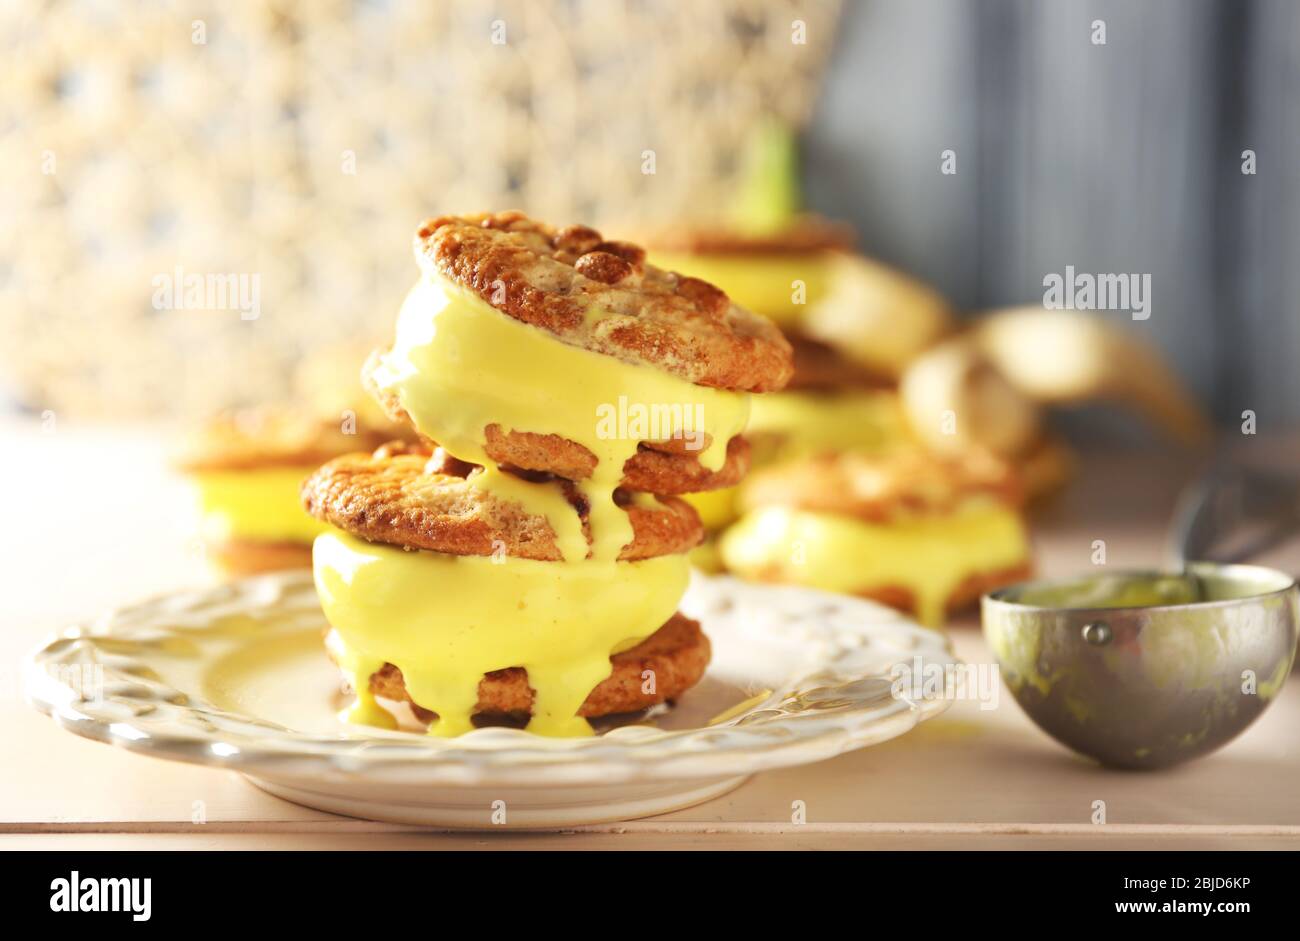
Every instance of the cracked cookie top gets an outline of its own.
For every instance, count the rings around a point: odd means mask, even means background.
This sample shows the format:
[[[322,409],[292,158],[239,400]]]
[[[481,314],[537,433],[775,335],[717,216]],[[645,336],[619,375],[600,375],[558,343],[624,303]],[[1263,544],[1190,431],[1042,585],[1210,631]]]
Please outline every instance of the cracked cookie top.
[[[429,220],[416,232],[415,251],[421,268],[471,292],[508,316],[548,331],[563,342],[630,362],[658,368],[700,385],[738,391],[764,392],[781,389],[792,375],[791,348],[772,322],[732,303],[724,291],[702,280],[663,270],[647,263],[644,249],[632,243],[606,240],[595,230],[578,224],[557,229],[516,212],[441,217]]]

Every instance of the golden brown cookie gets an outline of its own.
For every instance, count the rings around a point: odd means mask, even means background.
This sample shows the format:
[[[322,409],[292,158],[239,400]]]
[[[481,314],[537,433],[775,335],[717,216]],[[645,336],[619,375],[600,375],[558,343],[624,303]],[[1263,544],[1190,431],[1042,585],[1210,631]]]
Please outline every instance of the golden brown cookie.
[[[688,452],[685,440],[641,442],[636,453],[625,462],[620,487],[631,491],[669,495],[707,491],[732,486],[739,482],[749,470],[750,449],[746,440],[738,436],[728,442],[725,463],[716,471],[707,470],[699,461],[697,453]],[[485,427],[485,453],[499,464],[531,471],[547,473],[570,480],[585,480],[591,476],[599,461],[585,446],[556,435],[514,431],[504,432],[496,424]],[[703,447],[708,447],[709,436],[704,435]]]
[[[961,460],[940,458],[915,449],[882,456],[854,453],[828,454],[758,472],[745,483],[740,502],[747,509],[768,504],[855,517],[871,522],[886,522],[900,515],[921,512],[947,512],[974,495],[986,495],[1017,508],[1024,500],[1019,477],[1009,463],[983,452],[969,454]]]
[[[770,391],[783,387],[792,373],[790,346],[771,322],[732,303],[724,292],[705,281],[665,271],[646,263],[644,249],[630,243],[608,241],[590,227],[572,225],[558,230],[515,211],[464,216],[443,216],[427,221],[416,233],[416,256],[422,268],[469,290],[511,317],[551,332],[564,343],[667,371],[699,385],[742,391]]]
[[[612,674],[591,691],[577,715],[587,718],[633,712],[676,698],[697,683],[703,674],[711,655],[710,643],[697,622],[677,613],[658,630],[632,649],[611,656]],[[479,684],[479,698],[475,711],[476,716],[513,719],[521,723],[530,712],[533,696],[525,668],[514,667],[486,674]],[[400,670],[389,662],[370,677],[370,690],[373,695],[396,701],[411,701]],[[422,721],[430,721],[436,714],[412,703],[413,711]],[[644,692],[646,670],[653,672],[655,679],[654,694]]]
[[[799,255],[822,251],[844,251],[852,249],[856,239],[852,227],[823,217],[808,214],[799,217],[777,231],[747,233],[724,227],[675,227],[652,230],[643,236],[645,243],[653,250],[715,255],[769,255],[780,254]]]
[[[350,452],[373,449],[392,436],[391,431],[372,428],[358,421],[354,427],[341,419],[325,418],[286,407],[263,407],[228,411],[217,416],[187,439],[175,463],[184,472],[247,470],[280,467],[310,466]]]
[[[798,333],[786,331],[793,350],[794,373],[787,391],[833,391],[890,388],[897,385],[892,379],[865,366],[845,357],[828,344]]]
[[[694,454],[676,450],[676,442],[643,442],[636,453],[625,462],[620,487],[630,491],[668,495],[707,491],[735,485],[746,475],[750,461],[750,449],[747,440],[738,436],[728,442],[725,464],[715,472],[705,469]],[[512,431],[503,433],[497,424],[485,427],[485,453],[500,465],[547,474],[570,480],[590,479],[598,460],[586,447],[556,435]]]
[[[693,454],[671,451],[674,442],[650,442],[640,445],[638,451],[624,465],[624,478],[621,486],[631,491],[664,495],[676,495],[706,492],[734,486],[746,475],[750,466],[750,445],[744,437],[736,436],[728,442],[725,463],[716,471],[707,470]]]
[[[384,448],[377,455],[353,454],[337,458],[316,471],[302,486],[302,502],[309,513],[356,536],[376,542],[459,555],[491,555],[499,545],[508,556],[547,561],[561,560],[554,529],[545,517],[530,513],[521,505],[472,486],[465,477],[477,470],[470,465]],[[656,498],[649,504],[633,501],[630,494],[616,490],[614,499],[629,515],[634,538],[621,552],[618,559],[629,561],[685,552],[699,544],[704,531],[695,510],[675,497]],[[587,530],[589,513],[582,496],[571,483],[560,482]]]

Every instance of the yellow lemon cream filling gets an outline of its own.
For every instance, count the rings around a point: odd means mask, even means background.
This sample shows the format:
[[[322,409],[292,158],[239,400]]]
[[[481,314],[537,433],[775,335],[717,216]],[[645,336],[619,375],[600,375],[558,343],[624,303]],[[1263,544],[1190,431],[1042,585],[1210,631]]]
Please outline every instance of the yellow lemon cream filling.
[[[654,252],[650,260],[657,266],[708,281],[720,287],[738,305],[768,317],[782,326],[790,326],[798,322],[809,305],[819,302],[827,293],[830,285],[830,267],[826,253],[782,254],[746,253],[742,254]]]
[[[369,693],[368,678],[387,661],[399,667],[412,700],[440,715],[429,731],[438,736],[454,736],[470,730],[480,679],[487,672],[517,666],[526,668],[534,697],[529,731],[548,736],[592,735],[591,725],[575,714],[590,692],[611,674],[610,655],[638,644],[670,618],[686,588],[690,565],[682,554],[632,562],[588,560],[556,562],[415,552],[369,542],[332,530],[316,539],[313,553],[315,582],[326,618],[335,630],[334,651],[358,698],[343,717],[348,721],[392,727],[394,722]]]
[[[739,488],[733,486],[711,491],[685,494],[681,497],[695,508],[706,531],[714,532],[723,528],[737,518],[736,504]]]
[[[599,461],[591,477],[578,485],[590,504],[591,558],[612,562],[633,537],[628,515],[612,501],[625,461],[636,453],[639,441],[683,438],[706,468],[717,471],[725,462],[727,441],[744,429],[749,410],[748,395],[698,386],[666,372],[569,345],[544,330],[511,318],[472,294],[435,275],[423,277],[409,293],[399,313],[395,343],[372,377],[381,388],[395,393],[417,429],[459,459],[484,466],[484,472],[469,478],[474,484],[514,500],[549,520],[564,558],[572,561],[588,554],[578,514],[564,499],[557,485],[525,482],[499,471],[484,451],[485,426],[496,424],[506,431],[554,434],[585,446]]]
[[[769,434],[780,439],[779,454],[763,456],[782,460],[822,452],[862,451],[876,453],[910,442],[912,438],[897,394],[892,389],[828,394],[785,392],[756,397],[747,430],[755,436]]]
[[[843,516],[778,507],[761,508],[745,516],[721,536],[720,550],[728,569],[747,577],[774,579],[840,593],[857,594],[888,587],[907,588],[914,597],[917,620],[928,625],[943,624],[947,601],[967,577],[1010,569],[1023,563],[1029,556],[1028,536],[1018,513],[994,501],[972,500],[948,514],[914,515],[878,525]]]
[[[317,468],[311,467],[277,467],[251,470],[201,471],[192,476],[202,520],[202,531],[205,538],[215,542],[243,539],[271,542],[298,542],[307,544],[329,527],[312,517],[303,509],[299,496],[300,484]]]

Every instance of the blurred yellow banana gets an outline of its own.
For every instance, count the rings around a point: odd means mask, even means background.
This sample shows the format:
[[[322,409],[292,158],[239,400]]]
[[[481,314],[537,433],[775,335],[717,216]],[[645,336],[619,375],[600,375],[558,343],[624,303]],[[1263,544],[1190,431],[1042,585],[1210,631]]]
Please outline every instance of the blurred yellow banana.
[[[1041,404],[1073,403],[1105,400],[1135,408],[1182,443],[1191,446],[1206,443],[1212,432],[1210,421],[1160,355],[1138,338],[1096,315],[1077,311],[1044,309],[1036,306],[999,310],[980,316],[968,331],[980,353],[1020,392]]]
[[[1025,452],[1038,436],[1042,412],[1038,404],[1015,388],[986,360],[968,333],[945,341],[915,359],[901,378],[899,390],[902,406],[914,433],[935,453],[958,456],[975,448],[986,448],[1011,459]]]

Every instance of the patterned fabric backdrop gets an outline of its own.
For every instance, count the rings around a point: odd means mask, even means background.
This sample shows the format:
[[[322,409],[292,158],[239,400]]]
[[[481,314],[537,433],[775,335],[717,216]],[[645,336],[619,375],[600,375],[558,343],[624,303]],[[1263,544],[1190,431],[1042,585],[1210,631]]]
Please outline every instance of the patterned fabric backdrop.
[[[400,3],[290,0],[208,3],[9,0],[1,5],[0,189],[5,225],[0,227],[0,402],[85,417],[192,416],[221,406],[288,397],[305,352],[383,336],[415,272],[408,242],[416,225],[427,214],[515,206],[558,221],[591,221],[615,231],[677,215],[712,216],[727,202],[745,132],[767,115],[801,126],[809,116],[840,13],[838,0],[603,0]]]

